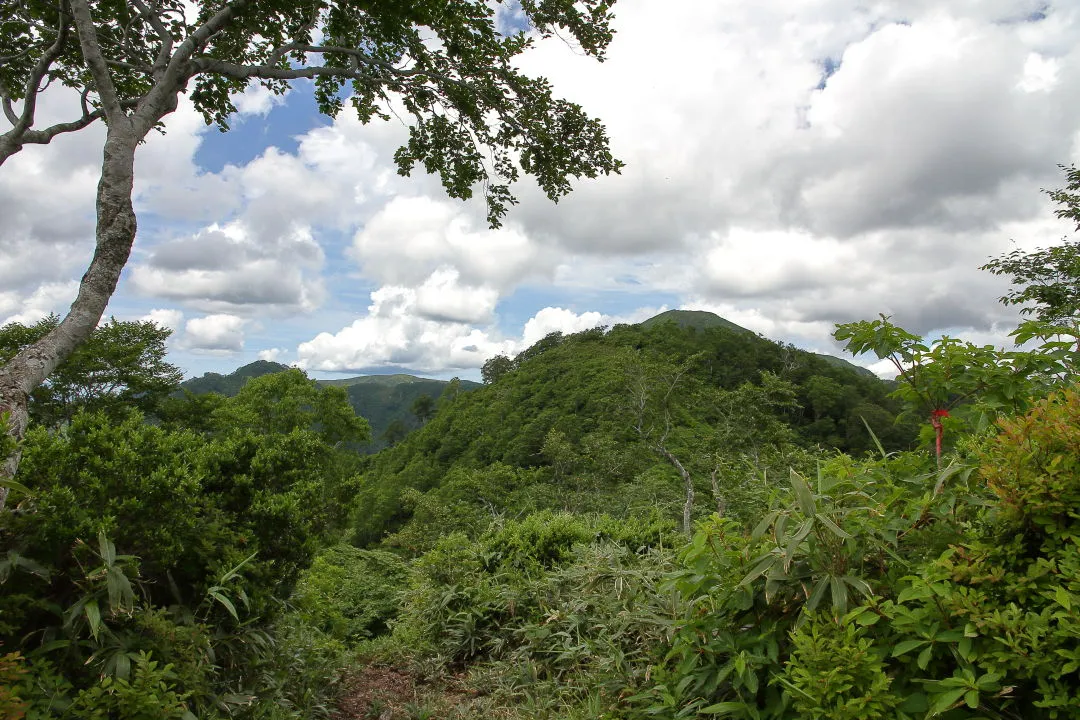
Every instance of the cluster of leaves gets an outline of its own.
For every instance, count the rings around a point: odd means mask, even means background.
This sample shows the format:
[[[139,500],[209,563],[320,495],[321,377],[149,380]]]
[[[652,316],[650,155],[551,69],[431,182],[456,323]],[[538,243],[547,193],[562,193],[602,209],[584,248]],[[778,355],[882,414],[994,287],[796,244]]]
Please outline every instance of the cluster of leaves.
[[[166,340],[172,331],[150,322],[123,322],[112,320],[97,327],[86,342],[52,373],[46,382],[34,390],[31,400],[31,419],[38,424],[53,427],[69,421],[81,410],[106,412],[112,416],[123,415],[131,406],[151,414],[182,379],[181,370],[166,362]],[[58,325],[59,317],[51,315],[31,326],[11,322],[0,329],[0,364],[7,362],[23,348],[39,340]]]
[[[793,474],[790,503],[778,506],[748,535],[723,520],[702,525],[681,558],[686,568],[671,578],[689,608],[655,673],[657,684],[634,699],[641,717],[848,718],[1048,718],[1073,716],[1080,707],[1075,641],[1080,625],[1076,610],[1080,588],[1079,526],[1074,510],[1080,498],[1080,394],[1070,388],[1037,403],[1026,415],[1002,423],[1000,432],[973,451],[974,463],[912,477],[909,458],[825,464],[815,484]]]
[[[321,696],[343,660],[344,645],[295,614],[283,614],[283,604],[314,556],[342,528],[355,487],[356,457],[339,449],[343,443],[365,439],[367,424],[355,415],[341,389],[319,387],[296,370],[252,380],[234,397],[179,410],[186,400],[176,400],[166,425],[147,422],[137,410],[79,411],[57,430],[38,424],[26,435],[18,480],[28,490],[14,509],[0,517],[0,582],[0,643],[25,653],[28,672],[18,695],[28,706],[28,717],[259,717],[273,706],[278,717],[312,717],[329,710]],[[195,429],[184,426],[184,418],[196,418]]]

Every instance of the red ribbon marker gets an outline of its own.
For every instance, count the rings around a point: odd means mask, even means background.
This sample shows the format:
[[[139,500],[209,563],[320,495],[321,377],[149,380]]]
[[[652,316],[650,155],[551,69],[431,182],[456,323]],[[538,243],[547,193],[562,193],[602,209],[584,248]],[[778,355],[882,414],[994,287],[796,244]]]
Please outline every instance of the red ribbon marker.
[[[931,424],[935,431],[936,441],[935,445],[936,449],[936,454],[939,465],[942,451],[942,445],[943,427],[941,418],[949,417],[948,410],[939,408],[931,411]]]

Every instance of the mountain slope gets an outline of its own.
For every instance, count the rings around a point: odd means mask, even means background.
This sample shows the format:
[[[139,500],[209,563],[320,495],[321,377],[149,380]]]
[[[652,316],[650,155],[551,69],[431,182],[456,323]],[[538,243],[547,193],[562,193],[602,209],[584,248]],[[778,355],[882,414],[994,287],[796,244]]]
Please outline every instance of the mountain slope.
[[[713,313],[706,311],[684,310],[670,310],[661,313],[640,323],[642,327],[651,328],[669,322],[674,323],[681,328],[689,328],[701,330],[718,327],[737,332],[753,334],[753,332]]]
[[[597,329],[566,336],[552,334],[518,355],[493,383],[441,403],[435,418],[400,444],[367,460],[358,506],[364,511],[357,524],[357,541],[373,542],[388,531],[399,531],[394,542],[415,549],[423,547],[422,517],[442,519],[429,524],[468,529],[468,520],[525,507],[621,512],[657,510],[679,514],[679,475],[655,446],[659,438],[698,481],[706,482],[716,463],[724,464],[732,482],[739,483],[749,467],[776,460],[769,473],[786,472],[799,447],[828,446],[860,452],[873,447],[863,417],[888,449],[907,447],[913,439],[910,427],[894,425],[896,409],[883,382],[805,352],[714,323],[712,327],[686,327],[667,322],[617,326],[607,332]],[[709,508],[709,486],[699,487],[700,511]]]
[[[413,412],[413,404],[420,397],[426,395],[437,401],[451,381],[422,378],[406,374],[374,375],[332,380],[318,380],[320,384],[344,388],[355,411],[370,422],[373,438],[365,450],[372,453],[385,448],[387,443],[383,436],[394,423],[400,422],[406,430],[413,430],[421,424]],[[241,367],[229,374],[209,373],[183,382],[180,387],[197,395],[214,392],[227,396],[234,396],[249,379],[290,369],[282,364],[260,360]],[[479,382],[459,381],[458,386],[462,392],[480,387]]]

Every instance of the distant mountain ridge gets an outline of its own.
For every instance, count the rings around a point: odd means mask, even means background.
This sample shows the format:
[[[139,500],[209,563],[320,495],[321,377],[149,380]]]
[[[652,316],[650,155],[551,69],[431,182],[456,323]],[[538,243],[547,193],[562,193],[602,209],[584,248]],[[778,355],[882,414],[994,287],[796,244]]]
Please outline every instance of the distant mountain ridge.
[[[383,435],[395,421],[400,421],[411,431],[421,424],[412,411],[413,404],[420,396],[427,395],[436,401],[450,382],[405,374],[355,376],[351,378],[327,380],[316,380],[319,384],[344,388],[355,411],[370,422],[373,439],[367,450],[374,453],[386,446]],[[212,372],[184,381],[180,387],[196,395],[213,392],[228,396],[234,396],[249,379],[288,370],[289,366],[274,362],[260,360],[245,365],[226,375]],[[481,387],[479,382],[460,380],[460,389],[465,391]]]

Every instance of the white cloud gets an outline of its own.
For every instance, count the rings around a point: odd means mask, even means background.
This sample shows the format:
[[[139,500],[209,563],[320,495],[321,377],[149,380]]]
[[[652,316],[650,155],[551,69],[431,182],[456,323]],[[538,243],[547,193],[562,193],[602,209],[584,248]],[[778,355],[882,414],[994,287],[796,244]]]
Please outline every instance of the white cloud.
[[[135,263],[131,271],[131,283],[137,291],[147,296],[187,302],[191,306],[206,310],[227,310],[231,312],[254,312],[257,308],[279,313],[311,311],[320,305],[325,294],[320,273],[324,258],[323,252],[307,227],[281,226],[273,236],[257,236],[240,221],[223,226],[213,225],[193,236],[161,243],[153,248],[144,262]]]
[[[285,102],[285,95],[273,92],[257,82],[252,81],[242,94],[232,99],[239,115],[251,115],[266,116],[273,107],[281,105]]]
[[[606,316],[598,312],[592,311],[579,314],[561,307],[547,307],[542,309],[526,322],[523,331],[522,341],[518,351],[528,347],[549,334],[555,332],[570,334],[587,330],[608,324]]]
[[[434,272],[416,291],[416,308],[419,315],[427,319],[477,324],[485,324],[490,322],[499,296],[497,291],[491,288],[462,286],[459,282],[459,272],[454,269],[442,268]]]
[[[181,348],[197,352],[218,353],[234,353],[244,350],[244,328],[248,321],[243,318],[228,314],[214,314],[188,320],[184,327],[184,334],[178,343]]]
[[[514,344],[492,340],[488,333],[459,322],[432,320],[418,313],[416,292],[400,286],[386,286],[372,293],[368,314],[335,334],[323,333],[297,347],[300,368],[328,371],[358,371],[386,367],[408,368],[427,372],[480,367],[488,357],[511,350]]]
[[[540,260],[536,246],[520,230],[509,226],[494,231],[480,225],[465,207],[423,196],[393,198],[368,221],[354,239],[351,253],[368,276],[385,283],[416,284],[440,268],[454,268],[465,283],[507,288],[529,276],[543,273],[547,264]]]
[[[368,314],[334,334],[325,332],[297,347],[300,367],[318,371],[360,372],[393,367],[436,373],[479,369],[487,359],[498,354],[513,356],[553,332],[571,334],[601,326],[639,322],[663,310],[655,308],[640,308],[624,315],[613,316],[591,311],[580,313],[560,307],[544,307],[524,324],[521,338],[503,337],[495,331],[456,321],[431,319],[419,313],[416,292],[403,287],[387,286],[372,293]]]
[[[39,286],[26,298],[15,292],[0,292],[0,318],[0,326],[12,323],[32,325],[52,313],[62,314],[74,299],[78,290],[78,282],[67,282],[65,283],[45,283]]]
[[[260,360],[272,362],[279,362],[283,355],[288,352],[282,348],[268,348],[258,352],[258,357]]]
[[[153,309],[139,319],[144,322],[152,322],[161,327],[167,328],[171,330],[175,333],[180,329],[184,316],[183,312],[175,309]]]

